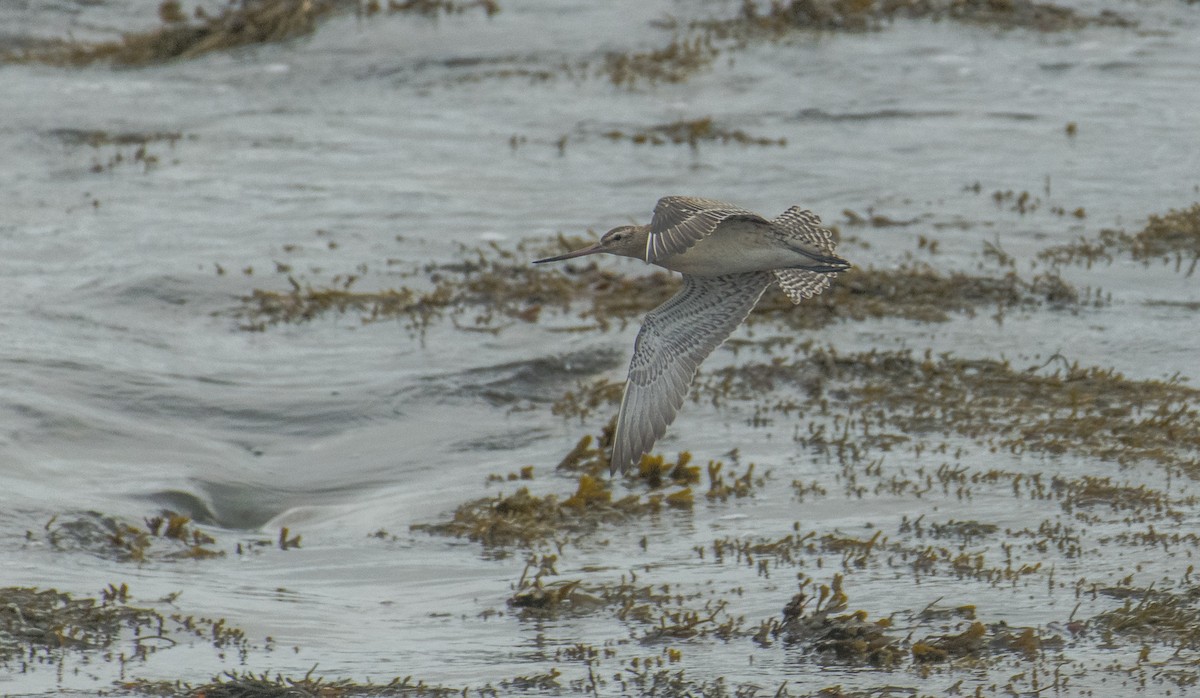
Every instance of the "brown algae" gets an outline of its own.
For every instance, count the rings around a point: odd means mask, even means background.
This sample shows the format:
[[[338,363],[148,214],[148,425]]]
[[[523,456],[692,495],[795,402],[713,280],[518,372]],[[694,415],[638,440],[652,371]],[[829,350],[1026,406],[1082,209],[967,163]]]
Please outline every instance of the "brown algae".
[[[843,577],[838,573],[829,585],[813,585],[810,579],[802,579],[801,589],[784,608],[781,621],[770,629],[771,635],[782,638],[788,644],[801,645],[816,653],[838,661],[879,666],[891,666],[900,663],[904,654],[900,641],[886,633],[892,624],[888,618],[870,622],[865,611],[848,612],[848,598],[843,589]],[[816,586],[815,592],[809,589]]]
[[[888,22],[899,18],[940,20],[945,19],[1004,28],[1028,28],[1043,31],[1059,31],[1095,25],[1133,26],[1132,22],[1108,11],[1097,15],[1082,15],[1066,7],[1029,0],[901,0],[897,2],[885,2],[881,0],[791,0],[787,2],[773,2],[763,12],[753,0],[745,0],[740,18],[732,21],[735,27],[739,22],[749,29],[774,33],[790,29],[816,29],[828,31],[861,31],[881,29]]]
[[[612,83],[617,86],[632,87],[643,81],[651,83],[682,83],[697,72],[710,66],[720,52],[714,44],[711,35],[698,35],[686,37],[677,37],[664,47],[660,49],[622,53],[610,53],[605,60],[604,71]]]
[[[44,526],[41,532],[27,531],[25,540],[48,544],[55,549],[67,551],[84,551],[104,558],[128,562],[142,562],[152,558],[163,559],[201,559],[225,555],[211,546],[217,542],[213,537],[195,527],[190,518],[171,511],[164,511],[157,515],[147,518],[141,526],[95,512],[87,512],[77,515],[52,517]]]
[[[467,538],[492,548],[511,546],[533,547],[553,542],[559,545],[590,534],[602,526],[658,514],[667,509],[690,510],[695,504],[694,486],[700,483],[700,468],[690,464],[691,455],[683,451],[673,463],[665,461],[661,455],[647,455],[625,476],[625,485],[637,491],[615,498],[611,480],[607,477],[611,429],[601,436],[602,446],[593,446],[592,436],[584,436],[558,466],[559,472],[574,476],[575,491],[565,496],[555,494],[535,495],[525,486],[512,493],[475,499],[460,505],[448,521],[416,524],[411,529],[436,534]],[[712,462],[708,463],[709,486],[705,495],[709,501],[748,496],[765,482],[762,476],[755,476],[753,463],[742,473],[723,474],[724,464]]]
[[[125,690],[144,695],[187,698],[333,698],[380,697],[444,698],[463,695],[464,690],[425,683],[410,676],[396,678],[387,683],[379,684],[342,679],[331,680],[316,676],[311,672],[299,678],[281,675],[228,672],[205,683],[196,685],[165,681],[158,682],[142,680],[127,682],[122,685]]]
[[[383,12],[393,13],[414,12],[430,15],[445,12],[460,12],[468,8],[479,7],[490,15],[500,11],[496,0],[478,0],[463,2],[448,0],[389,0],[385,6],[376,0],[234,0],[213,17],[197,6],[192,18],[188,17],[178,0],[164,0],[157,9],[162,25],[151,30],[125,33],[119,40],[88,42],[69,40],[52,40],[0,55],[0,60],[11,62],[34,62],[62,66],[84,66],[99,62],[120,66],[140,66],[194,58],[213,51],[223,51],[250,45],[280,42],[313,33],[320,21],[337,12],[355,12],[367,16]]]
[[[168,0],[161,5],[160,16],[165,22],[159,27],[148,31],[127,33],[117,40],[90,43],[64,40],[46,42],[5,57],[8,61],[45,63],[64,66],[83,66],[98,62],[105,62],[120,66],[138,66],[196,57],[212,51],[225,50],[247,45],[281,41],[311,33],[319,20],[339,7],[356,4],[340,0],[238,0],[215,16],[209,16],[200,10],[194,21],[184,15],[178,3]]]
[[[879,31],[897,19],[949,20],[1004,29],[1023,28],[1046,32],[1074,30],[1092,26],[1134,27],[1137,23],[1107,9],[1096,15],[1083,14],[1064,6],[1027,0],[787,0],[773,0],[764,6],[753,0],[743,0],[740,10],[734,17],[694,21],[683,27],[674,26],[675,34],[670,43],[661,49],[609,54],[603,70],[613,84],[632,88],[639,83],[682,82],[711,65],[722,52],[741,49],[754,39],[778,40],[797,31],[839,31],[850,32]]]
[[[574,278],[549,273],[528,264],[528,252],[522,243],[514,251],[496,247],[463,249],[464,260],[455,264],[426,266],[419,273],[429,281],[425,285],[361,291],[353,288],[360,277],[338,278],[323,286],[305,285],[288,274],[289,291],[257,289],[242,299],[242,307],[235,313],[243,319],[243,329],[260,330],[277,323],[305,323],[328,313],[357,313],[362,323],[393,319],[407,319],[411,328],[422,329],[435,320],[448,316],[456,321],[472,311],[466,326],[489,328],[503,321],[537,322],[544,307],[567,309],[570,299],[580,297],[587,288],[603,289],[626,282],[622,277],[594,266]],[[628,290],[652,291],[654,282],[633,280],[623,286]],[[579,239],[564,240],[562,244],[575,244]]]
[[[628,133],[616,129],[605,132],[603,135],[613,141],[627,140],[635,144],[663,145],[668,143],[678,145],[686,144],[695,149],[702,143],[711,143],[764,146],[786,146],[786,138],[769,138],[752,136],[739,129],[730,129],[717,125],[710,116],[691,120],[682,120],[638,130]]]
[[[164,156],[157,149],[157,144],[164,144],[172,151],[181,140],[194,140],[195,136],[185,136],[179,131],[134,131],[114,132],[103,130],[64,128],[47,130],[46,135],[57,139],[66,145],[74,147],[87,146],[91,148],[93,155],[88,171],[94,174],[112,172],[122,165],[140,167],[143,172],[149,172],[164,161]]]
[[[973,609],[955,609],[941,618],[954,620],[951,615],[961,615],[963,619],[954,621],[955,631],[927,636],[916,640],[911,639],[917,628],[933,624],[934,618],[925,611],[911,619],[916,623],[906,631],[907,636],[898,632],[896,620],[890,617],[871,620],[865,611],[850,611],[842,574],[835,574],[830,584],[815,584],[811,578],[801,576],[800,590],[784,608],[781,620],[764,626],[764,631],[792,646],[799,646],[815,654],[821,664],[841,663],[892,668],[911,662],[913,666],[971,658],[977,660],[986,659],[989,655],[1015,652],[1031,662],[1042,648],[1062,644],[1058,637],[1040,637],[1033,628],[1012,628],[1002,623],[987,625],[975,619]]]
[[[151,653],[177,644],[176,636],[208,641],[217,649],[233,649],[244,659],[251,646],[242,630],[228,625],[224,619],[198,618],[175,613],[164,615],[153,609],[129,605],[131,595],[127,585],[110,585],[97,598],[73,596],[56,590],[19,587],[0,587],[0,668],[26,659],[41,663],[57,663],[60,650],[67,649],[81,651],[106,650],[117,643],[132,640],[132,650],[121,654],[120,661],[141,660]]]
[[[357,276],[325,285],[305,284],[288,274],[289,290],[255,289],[235,312],[243,329],[261,331],[274,324],[310,322],[326,314],[355,314],[362,323],[403,318],[412,330],[426,329],[433,321],[448,317],[463,327],[499,332],[506,324],[538,322],[547,309],[565,312],[575,308],[580,318],[603,330],[613,321],[626,322],[660,305],[678,290],[679,278],[664,271],[624,275],[589,261],[546,270],[526,263],[531,251],[557,252],[561,247],[579,247],[584,240],[564,237],[559,247],[533,249],[525,242],[510,250],[497,247],[465,249],[462,263],[427,267],[421,272],[429,282],[376,290],[356,290]],[[1082,293],[1053,273],[1026,279],[1011,271],[1003,276],[977,276],[961,272],[942,272],[927,264],[909,263],[894,269],[854,268],[840,275],[830,289],[796,309],[781,292],[769,292],[756,307],[750,319],[782,318],[793,327],[811,329],[840,320],[862,320],[892,317],[930,322],[944,322],[954,313],[968,314],[1034,306],[1072,307],[1101,302]]]
[[[1122,230],[1104,229],[1095,239],[1083,238],[1071,243],[1048,248],[1039,253],[1038,258],[1054,264],[1085,264],[1088,268],[1101,261],[1111,264],[1118,254],[1127,254],[1131,259],[1147,264],[1158,259],[1167,264],[1173,263],[1176,272],[1184,271],[1190,277],[1200,263],[1200,202],[1185,209],[1171,209],[1166,214],[1149,216],[1146,225],[1138,233],[1131,235]]]
[[[752,363],[717,370],[702,379],[706,390],[719,397],[748,396],[762,392],[763,386],[798,383],[825,413],[835,399],[847,413],[839,421],[873,434],[873,443],[920,443],[920,438],[953,432],[979,441],[993,451],[1079,454],[1129,465],[1139,461],[1156,462],[1200,478],[1200,392],[1175,380],[1130,380],[1111,369],[1080,366],[1063,360],[1052,369],[1049,364],[1020,370],[1005,361],[894,351],[843,355],[831,349],[800,347],[801,356],[792,362]],[[819,450],[859,447],[840,435],[842,428],[835,426],[831,432],[818,425],[801,441]],[[771,409],[788,412],[795,408],[782,403]]]
[[[554,565],[557,556],[544,556],[530,559],[508,603],[523,619],[552,618],[568,615],[580,615],[604,611],[639,628],[639,641],[644,643],[698,638],[710,635],[725,639],[746,634],[743,619],[733,617],[726,612],[727,602],[702,602],[703,593],[697,592],[680,593],[668,584],[658,585],[640,582],[636,574],[622,575],[619,581],[586,582],[581,579],[562,580],[546,583],[542,577],[557,575]]]
[[[146,517],[140,525],[94,511],[53,516],[39,531],[26,531],[25,540],[29,544],[47,545],[56,550],[67,552],[83,552],[113,561],[142,563],[148,561],[200,560],[224,556],[227,552],[217,547],[217,540],[199,527],[187,516],[163,509],[158,514]],[[275,540],[268,538],[245,539],[236,543],[235,552],[240,555],[267,548],[277,547],[283,551],[300,547],[302,537],[283,527]]]
[[[42,653],[61,648],[88,649],[104,648],[111,645],[127,630],[138,636],[144,634],[159,635],[164,618],[153,610],[126,605],[129,590],[123,586],[106,589],[103,600],[92,598],[76,598],[56,590],[15,587],[0,587],[0,666],[21,655]]]
[[[1100,590],[1103,595],[1125,599],[1122,607],[1099,613],[1091,619],[1088,624],[1108,637],[1107,644],[1113,644],[1115,635],[1136,641],[1160,643],[1183,649],[1200,649],[1200,613],[1195,604],[1198,588],[1192,584],[1179,591],[1149,588],[1112,587]]]

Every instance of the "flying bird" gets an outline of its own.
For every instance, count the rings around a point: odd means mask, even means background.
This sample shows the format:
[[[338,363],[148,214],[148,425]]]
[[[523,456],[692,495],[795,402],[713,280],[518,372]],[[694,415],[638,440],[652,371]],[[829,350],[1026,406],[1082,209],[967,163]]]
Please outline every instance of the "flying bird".
[[[772,221],[738,206],[707,199],[671,195],[658,200],[650,225],[624,225],[612,229],[593,245],[533,263],[554,262],[599,253],[633,257],[683,275],[681,291],[646,315],[637,337],[614,434],[610,472],[627,471],[663,435],[679,409],[700,363],[742,323],[766,289],[775,282],[795,304],[824,291],[836,274],[851,267],[848,261],[834,254],[835,242],[816,214],[795,205]]]

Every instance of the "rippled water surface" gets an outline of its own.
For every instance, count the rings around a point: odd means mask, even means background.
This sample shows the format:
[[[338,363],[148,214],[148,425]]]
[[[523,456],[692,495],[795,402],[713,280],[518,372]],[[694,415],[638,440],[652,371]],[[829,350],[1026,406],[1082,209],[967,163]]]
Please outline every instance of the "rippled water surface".
[[[126,636],[104,651],[75,650],[2,668],[0,694],[97,693],[124,679],[206,681],[225,670],[387,682],[399,675],[453,688],[671,694],[634,679],[634,658],[657,658],[692,691],[808,694],[829,686],[894,695],[1038,691],[1056,667],[1072,679],[1057,695],[1152,695],[1185,682],[1191,639],[1114,639],[1066,627],[1122,605],[1120,596],[1078,592],[1120,584],[1193,589],[1187,575],[1200,531],[1193,479],[1171,468],[1092,455],[998,452],[961,433],[938,438],[960,454],[878,449],[849,465],[794,438],[808,432],[810,409],[758,419],[757,407],[810,397],[783,382],[745,399],[689,401],[659,447],[669,461],[685,449],[700,463],[736,456],[771,474],[750,496],[621,522],[542,546],[493,548],[408,527],[443,520],[463,501],[518,489],[569,496],[577,484],[553,469],[583,435],[598,433],[608,415],[579,420],[552,415],[551,404],[585,380],[622,378],[637,321],[586,332],[556,331],[582,322],[570,312],[473,332],[471,310],[414,332],[403,320],[363,323],[355,312],[246,331],[242,298],[256,289],[288,292],[288,277],[319,287],[357,275],[357,290],[433,284],[428,268],[475,258],[468,251],[646,221],[658,196],[683,193],[727,200],[772,215],[800,203],[842,229],[844,255],[862,269],[891,270],[915,257],[939,270],[1004,275],[984,244],[1001,247],[1024,278],[1046,270],[1038,251],[1112,228],[1138,232],[1149,216],[1192,206],[1200,183],[1200,6],[1169,1],[1080,3],[1083,15],[1111,9],[1139,25],[1046,32],[914,19],[862,33],[802,31],[723,45],[713,64],[680,83],[613,84],[603,70],[608,53],[660,49],[691,20],[736,16],[738,2],[503,2],[499,14],[333,16],[308,37],[140,69],[0,63],[0,438],[0,586],[31,586],[95,598],[108,584],[128,584],[131,605],[218,619],[246,633],[246,653],[183,641],[122,665],[139,643]],[[1136,379],[1197,378],[1197,276],[1120,256],[1112,264],[1062,267],[1062,278],[1079,289],[1099,289],[1104,304],[951,314],[950,321],[848,320],[800,334],[782,323],[758,322],[705,364],[704,373],[770,358],[755,342],[787,334],[844,352],[910,349],[1042,365],[1054,353]],[[850,605],[926,637],[914,619],[926,606],[974,604],[980,621],[1035,628],[1048,641],[1037,661],[1015,654],[972,665],[903,663],[888,670],[750,636],[794,597],[799,573],[827,585],[842,572]],[[530,555],[553,554],[559,579],[613,584],[630,575],[744,622],[740,633],[646,640],[646,627],[609,609],[531,617],[508,605]],[[768,570],[712,555],[712,541],[776,539],[801,531],[952,547],[1000,569],[1036,559],[1042,569],[996,583],[943,567],[922,575],[881,555],[858,567],[831,549]],[[973,497],[887,485],[950,463],[966,469],[1099,477],[1164,493],[1170,515],[1013,494],[1020,486],[979,484]],[[223,557],[119,562],[95,547],[51,536],[64,522],[142,521],[166,509],[190,516]],[[158,22],[145,2],[60,2],[0,6],[0,49],[44,38],[108,39]],[[722,128],[786,144],[638,144],[605,136],[710,116]],[[926,522],[978,521],[999,527],[989,536],[934,543],[905,525],[923,515]],[[1016,529],[1067,526],[1082,552],[1031,551]],[[1148,525],[1179,536],[1172,546],[1112,542]],[[853,226],[843,210],[912,222],[901,226]],[[597,648],[590,680],[588,662],[562,654],[580,643]],[[532,482],[486,482],[532,464]],[[618,274],[641,274],[635,261],[602,260]],[[515,678],[558,674],[539,688]],[[847,473],[858,473],[866,492],[850,491]],[[277,545],[284,526],[300,547]],[[821,485],[801,497],[792,481]],[[1021,191],[1038,205],[1015,211]]]

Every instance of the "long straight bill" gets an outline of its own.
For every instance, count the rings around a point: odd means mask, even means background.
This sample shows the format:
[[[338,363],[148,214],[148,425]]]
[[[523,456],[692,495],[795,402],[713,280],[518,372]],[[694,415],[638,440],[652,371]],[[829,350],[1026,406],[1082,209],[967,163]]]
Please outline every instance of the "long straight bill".
[[[603,250],[600,243],[596,243],[587,247],[557,256],[536,260],[532,263],[536,264],[560,261],[579,257],[604,251]]]

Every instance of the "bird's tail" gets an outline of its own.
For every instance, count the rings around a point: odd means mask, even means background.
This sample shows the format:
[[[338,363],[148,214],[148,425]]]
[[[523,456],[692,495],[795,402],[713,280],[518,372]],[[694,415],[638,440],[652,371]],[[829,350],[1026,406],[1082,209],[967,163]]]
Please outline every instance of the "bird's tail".
[[[803,269],[780,269],[772,271],[777,283],[792,302],[797,304],[808,298],[818,295],[826,289],[835,274]]]

